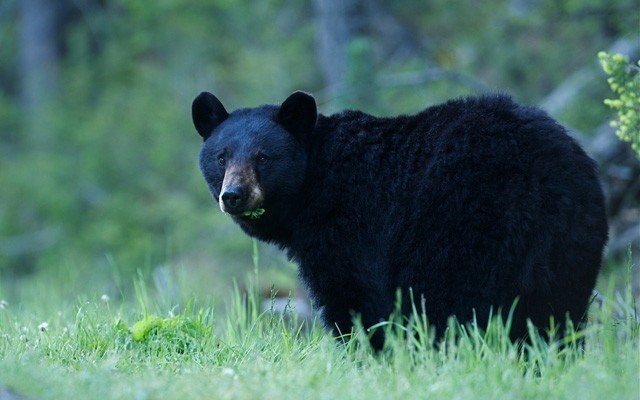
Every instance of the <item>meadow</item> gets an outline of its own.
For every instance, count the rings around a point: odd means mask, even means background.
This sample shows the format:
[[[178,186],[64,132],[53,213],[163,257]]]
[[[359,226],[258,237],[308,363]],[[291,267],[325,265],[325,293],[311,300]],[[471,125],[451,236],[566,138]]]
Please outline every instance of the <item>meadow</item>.
[[[253,288],[260,286],[259,258],[254,254],[255,267],[244,290],[235,285],[223,305],[189,291],[189,276],[172,267],[173,290],[167,291],[158,280],[140,273],[132,282],[133,290],[114,299],[104,293],[115,280],[97,276],[92,279],[71,272],[33,276],[13,287],[13,297],[0,303],[0,399],[178,399],[243,399],[266,398],[297,399],[457,398],[462,399],[637,399],[640,394],[640,361],[639,330],[635,301],[631,293],[631,263],[626,279],[614,274],[603,289],[605,301],[591,303],[589,324],[582,330],[569,332],[547,343],[534,334],[532,342],[518,346],[508,340],[503,322],[495,319],[485,332],[472,325],[461,327],[452,320],[444,340],[435,342],[425,317],[417,306],[409,322],[393,318],[378,328],[387,330],[386,348],[377,354],[368,347],[366,330],[358,328],[350,339],[333,337],[315,318],[299,319],[293,308],[284,314],[272,312],[272,307],[262,307],[259,294]],[[0,292],[0,299],[6,299],[9,289],[5,283]]]

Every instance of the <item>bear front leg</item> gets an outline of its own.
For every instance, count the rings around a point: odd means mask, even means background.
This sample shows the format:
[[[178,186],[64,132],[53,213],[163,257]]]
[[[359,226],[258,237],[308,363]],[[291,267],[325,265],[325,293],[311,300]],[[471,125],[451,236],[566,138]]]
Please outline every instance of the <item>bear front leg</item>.
[[[354,318],[359,318],[363,326],[369,335],[371,346],[377,351],[382,349],[384,344],[384,333],[382,327],[376,328],[370,332],[369,328],[381,322],[388,320],[393,310],[393,302],[390,296],[379,293],[370,293],[364,298],[356,298],[349,296],[342,296],[336,297],[324,304],[323,318],[327,326],[331,328],[338,339],[342,340],[349,339],[352,332]]]
[[[385,243],[374,247],[375,240],[364,236],[354,236],[335,242],[336,237],[318,236],[313,248],[307,246],[296,251],[293,255],[299,255],[301,277],[308,287],[317,307],[323,308],[323,321],[328,328],[332,329],[338,338],[344,339],[350,337],[353,326],[353,318],[358,316],[364,328],[367,329],[389,318],[394,309],[395,292],[397,284],[391,276],[388,253]],[[383,347],[384,339],[382,328],[378,328],[372,334],[371,345],[378,350]],[[319,248],[326,248],[327,252],[321,257],[311,256]],[[319,229],[319,232],[335,232],[335,229]]]

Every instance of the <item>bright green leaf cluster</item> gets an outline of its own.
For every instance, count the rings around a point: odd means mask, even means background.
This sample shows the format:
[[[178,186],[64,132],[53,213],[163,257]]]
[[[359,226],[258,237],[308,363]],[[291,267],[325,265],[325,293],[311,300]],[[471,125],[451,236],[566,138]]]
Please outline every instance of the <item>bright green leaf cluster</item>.
[[[251,218],[252,219],[257,219],[261,217],[264,213],[266,211],[262,208],[258,208],[256,209],[251,211],[247,211],[241,214],[244,216],[247,216]]]
[[[188,349],[197,347],[201,345],[204,337],[209,333],[202,321],[203,315],[202,310],[197,318],[184,315],[179,315],[167,318],[162,318],[155,315],[149,315],[138,321],[133,325],[130,331],[131,336],[134,341],[145,345],[155,351],[160,351],[161,349],[183,353]]]
[[[131,330],[132,336],[135,341],[142,341],[148,338],[154,329],[158,329],[164,327],[166,324],[163,319],[159,317],[154,315],[150,315],[136,322],[133,326]]]
[[[598,56],[603,69],[609,76],[607,80],[612,90],[618,95],[618,99],[605,99],[604,103],[617,111],[618,117],[616,121],[612,121],[611,125],[617,129],[616,133],[622,141],[630,142],[640,159],[640,60],[634,65],[630,63],[628,57],[620,54],[611,54],[604,52],[600,52]]]

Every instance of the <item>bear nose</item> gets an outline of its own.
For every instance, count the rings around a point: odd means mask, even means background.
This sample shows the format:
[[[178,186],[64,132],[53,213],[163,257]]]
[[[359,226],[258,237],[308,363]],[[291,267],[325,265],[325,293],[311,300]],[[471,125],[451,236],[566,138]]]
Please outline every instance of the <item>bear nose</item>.
[[[228,188],[222,193],[221,198],[224,204],[225,208],[229,211],[241,211],[244,201],[244,192],[240,186],[233,186]]]

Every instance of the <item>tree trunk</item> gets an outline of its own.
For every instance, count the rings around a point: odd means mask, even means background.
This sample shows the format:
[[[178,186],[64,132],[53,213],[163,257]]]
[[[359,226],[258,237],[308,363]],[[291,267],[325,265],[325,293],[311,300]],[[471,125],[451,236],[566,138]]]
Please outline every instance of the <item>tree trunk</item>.
[[[337,99],[344,95],[346,83],[346,74],[348,67],[348,52],[351,41],[363,31],[363,19],[362,14],[363,8],[358,0],[314,0],[313,4],[316,15],[316,31],[317,55],[326,86],[326,98],[333,100]]]
[[[21,0],[20,5],[19,36],[20,52],[19,59],[21,75],[21,100],[23,104],[25,127],[29,145],[44,146],[50,141],[48,127],[47,107],[56,89],[58,82],[58,61],[59,57],[57,24],[59,12],[59,2],[48,0]]]

